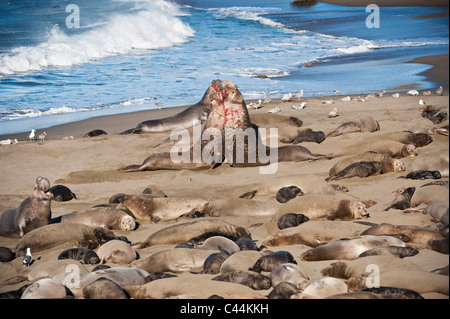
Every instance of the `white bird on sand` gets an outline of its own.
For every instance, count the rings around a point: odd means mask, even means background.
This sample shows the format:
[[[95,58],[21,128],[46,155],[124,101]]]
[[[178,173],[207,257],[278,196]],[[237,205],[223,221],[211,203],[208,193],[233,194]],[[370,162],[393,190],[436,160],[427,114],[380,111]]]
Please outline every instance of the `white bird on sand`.
[[[382,98],[384,94],[384,93],[387,91],[383,90],[376,94],[377,97]]]
[[[348,97],[341,98],[340,101],[345,101],[346,102],[351,101],[351,100],[350,96],[346,96]]]
[[[155,103],[155,104],[160,110],[164,105],[164,103],[160,102]]]
[[[281,98],[282,101],[287,102],[291,100],[292,96],[292,94],[290,93],[286,93],[288,94],[283,94]]]
[[[268,104],[266,103],[271,103],[272,100],[271,97],[268,97],[264,99],[263,103]]]
[[[247,108],[251,108],[249,107],[256,109],[258,109],[262,107],[261,104],[262,104],[262,100],[260,99],[259,99],[257,104],[253,103],[254,102],[248,104]]]
[[[44,132],[38,136],[38,140],[39,139],[43,142],[45,138],[47,135],[47,134],[48,133]]]
[[[419,95],[419,91],[415,90],[410,90],[406,93],[414,96],[418,96]]]
[[[395,98],[399,98],[400,96],[400,94],[399,93],[396,93],[392,94],[392,97]]]
[[[442,95],[443,91],[443,87],[441,85],[440,88],[435,91],[435,94],[438,95]]]
[[[303,96],[304,92],[302,88],[299,93],[295,94],[294,97],[300,100]]]
[[[433,93],[432,92],[428,90],[428,91],[421,92],[423,93],[421,94],[425,96],[429,96]]]
[[[340,94],[341,92],[342,91],[336,89],[332,91],[336,94]]]
[[[22,261],[22,265],[26,266],[30,266],[32,263],[33,259],[32,257],[30,248],[27,248],[27,252]]]
[[[281,112],[281,109],[277,107],[274,108],[269,110],[268,113],[276,113]]]
[[[419,102],[419,105],[424,106],[425,104],[424,100],[421,99]]]
[[[292,108],[295,109],[304,109],[306,106],[306,102],[303,102],[299,105],[293,105]]]
[[[334,108],[333,110],[329,112],[328,117],[335,117],[339,116],[337,114],[337,108]]]
[[[35,131],[36,133],[35,129],[32,129],[29,135],[28,134],[29,139],[34,141],[35,135]]]
[[[332,99],[328,100],[325,101],[321,103],[325,104],[333,104],[336,102]]]

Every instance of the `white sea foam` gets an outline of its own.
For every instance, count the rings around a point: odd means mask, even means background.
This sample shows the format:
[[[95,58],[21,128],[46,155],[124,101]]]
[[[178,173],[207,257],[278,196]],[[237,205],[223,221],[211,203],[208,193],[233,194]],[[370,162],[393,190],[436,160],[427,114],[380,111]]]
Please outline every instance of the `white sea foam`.
[[[64,32],[62,27],[55,25],[48,34],[47,40],[37,46],[21,47],[14,48],[11,52],[0,55],[0,74],[11,74],[39,70],[49,67],[68,67],[89,62],[93,60],[115,55],[128,53],[136,49],[155,49],[169,47],[185,42],[187,38],[194,35],[194,31],[179,19],[180,13],[177,6],[164,0],[139,1],[135,13],[127,14],[116,14],[106,23],[88,30],[84,32],[69,36]]]

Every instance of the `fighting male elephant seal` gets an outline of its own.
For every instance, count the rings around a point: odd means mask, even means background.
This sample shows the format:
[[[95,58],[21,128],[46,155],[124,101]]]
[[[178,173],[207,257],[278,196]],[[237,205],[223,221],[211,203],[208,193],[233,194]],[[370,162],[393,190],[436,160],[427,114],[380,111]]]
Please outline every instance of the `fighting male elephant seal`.
[[[34,190],[32,195],[20,203],[17,207],[8,209],[0,215],[0,236],[7,237],[22,237],[29,232],[42,226],[49,224],[51,217],[51,201],[53,196],[49,191],[50,187],[50,183],[48,179],[40,176],[36,178],[36,187]]]

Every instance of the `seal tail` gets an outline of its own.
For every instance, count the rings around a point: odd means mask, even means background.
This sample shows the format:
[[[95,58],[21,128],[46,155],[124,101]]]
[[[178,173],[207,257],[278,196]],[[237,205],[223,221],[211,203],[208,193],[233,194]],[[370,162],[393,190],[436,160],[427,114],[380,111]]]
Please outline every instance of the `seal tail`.
[[[120,169],[118,170],[125,172],[132,172],[141,171],[141,166],[143,165],[139,165],[133,164],[135,165],[130,165]]]

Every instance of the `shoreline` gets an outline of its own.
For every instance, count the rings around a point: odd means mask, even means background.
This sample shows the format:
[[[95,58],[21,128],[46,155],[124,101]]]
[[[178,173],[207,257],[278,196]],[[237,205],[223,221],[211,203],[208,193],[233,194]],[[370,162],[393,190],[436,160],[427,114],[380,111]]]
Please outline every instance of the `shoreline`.
[[[375,4],[381,7],[391,7],[414,6],[434,6],[449,7],[449,1],[445,0],[426,0],[428,1],[420,0],[320,0],[320,2],[337,5],[349,6],[356,7],[361,6],[359,7],[364,7],[371,4]]]
[[[36,136],[45,131],[48,134],[47,139],[61,139],[72,136],[75,138],[83,137],[84,134],[92,130],[101,129],[105,131],[109,134],[118,134],[124,131],[135,127],[140,123],[147,120],[163,118],[175,115],[190,106],[177,106],[159,110],[155,109],[117,114],[97,116],[91,118],[63,124],[38,129]],[[436,90],[441,84],[447,92],[449,85],[449,76],[448,72],[449,62],[449,54],[439,55],[425,56],[406,62],[409,63],[418,63],[430,65],[433,67],[422,73],[430,82],[436,83]],[[0,140],[11,139],[17,139],[20,141],[28,141],[28,136],[29,132],[19,132],[15,133],[0,135]],[[406,91],[415,87],[413,83],[409,85],[402,86],[395,88],[386,88],[387,91]],[[307,100],[326,98],[326,96],[320,97],[308,97]],[[330,97],[335,97],[330,93]],[[248,100],[247,104],[253,100]]]

